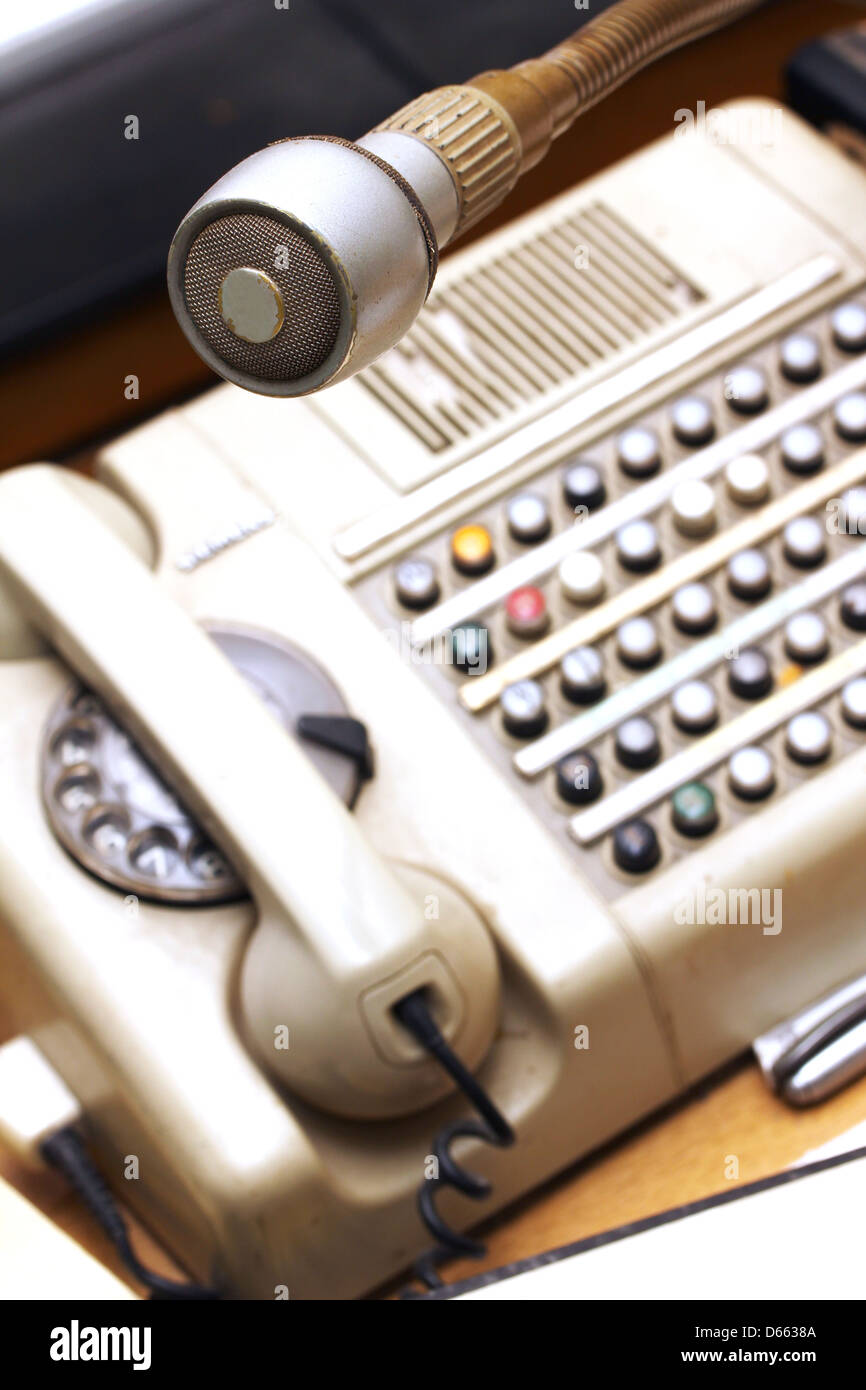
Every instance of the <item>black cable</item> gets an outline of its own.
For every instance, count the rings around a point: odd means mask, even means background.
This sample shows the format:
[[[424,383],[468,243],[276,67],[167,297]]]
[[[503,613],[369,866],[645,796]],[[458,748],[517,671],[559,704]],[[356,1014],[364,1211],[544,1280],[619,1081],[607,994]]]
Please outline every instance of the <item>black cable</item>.
[[[435,1199],[439,1188],[452,1187],[473,1200],[481,1200],[490,1194],[491,1186],[487,1180],[461,1166],[450,1153],[450,1145],[460,1137],[473,1137],[498,1147],[507,1147],[515,1142],[515,1134],[508,1122],[480,1083],[451,1048],[439,1030],[422,991],[416,991],[393,1006],[397,1018],[453,1079],[482,1117],[482,1121],[470,1120],[458,1121],[443,1128],[433,1140],[433,1153],[437,1162],[436,1176],[423,1179],[418,1191],[417,1204],[422,1221],[437,1243],[415,1262],[415,1272],[429,1289],[443,1284],[436,1267],[441,1261],[461,1254],[477,1258],[485,1253],[484,1244],[451,1228],[437,1211]]]
[[[127,1269],[137,1281],[149,1289],[153,1298],[161,1300],[216,1300],[222,1296],[217,1289],[190,1283],[181,1283],[162,1277],[142,1265],[132,1247],[124,1216],[98,1168],[91,1158],[81,1136],[74,1127],[70,1126],[57,1132],[42,1144],[41,1152],[47,1163],[62,1173],[84,1202],[114,1245]]]

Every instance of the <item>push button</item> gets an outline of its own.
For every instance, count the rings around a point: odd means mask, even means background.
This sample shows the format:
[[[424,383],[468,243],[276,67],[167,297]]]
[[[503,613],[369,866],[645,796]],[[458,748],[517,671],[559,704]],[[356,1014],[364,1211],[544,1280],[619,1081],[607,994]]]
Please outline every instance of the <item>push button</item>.
[[[866,349],[866,309],[857,302],[849,302],[839,306],[832,315],[831,324],[834,341],[843,351],[858,352]]]
[[[749,365],[740,365],[728,372],[724,378],[723,393],[730,408],[741,414],[756,414],[765,408],[769,399],[769,388],[766,374],[760,368]]]
[[[617,533],[616,538],[617,553],[621,564],[627,569],[637,572],[649,571],[658,564],[661,554],[657,531],[655,527],[649,520],[637,519],[622,526]]]
[[[545,596],[541,590],[533,586],[524,586],[515,590],[508,596],[505,606],[507,626],[514,635],[523,638],[537,637],[545,631],[549,623],[549,616]]]
[[[605,590],[604,567],[599,557],[591,551],[577,551],[565,557],[560,564],[558,574],[560,585],[564,596],[574,603],[591,604],[601,598]]]
[[[728,586],[732,593],[738,598],[750,601],[755,601],[765,596],[771,587],[771,577],[769,565],[763,553],[755,549],[748,549],[739,552],[732,556],[727,565]]]
[[[781,450],[782,462],[787,470],[798,475],[806,475],[819,471],[824,463],[824,447],[823,438],[819,429],[811,424],[798,424],[787,429],[781,437]]]
[[[840,614],[843,622],[850,629],[856,631],[866,631],[866,583],[861,582],[849,586],[843,592],[840,604]]]
[[[394,571],[394,581],[397,598],[406,607],[418,610],[427,608],[437,601],[440,593],[440,588],[435,567],[431,561],[421,557],[409,557],[398,564]]]
[[[621,724],[616,732],[615,746],[618,759],[625,766],[633,769],[646,768],[656,763],[660,756],[660,744],[655,727],[651,720],[643,716],[636,716]]]
[[[562,660],[560,668],[561,688],[567,699],[579,704],[592,704],[604,694],[606,684],[602,658],[596,650],[587,646],[572,649]]]
[[[624,823],[615,829],[613,840],[613,851],[615,861],[620,868],[629,873],[639,873],[648,871],[656,865],[660,857],[660,850],[655,830],[648,821],[639,818]]]
[[[829,722],[822,714],[816,711],[806,711],[795,716],[787,725],[785,741],[788,752],[795,761],[808,765],[819,763],[826,759],[831,749],[832,738]]]
[[[633,427],[620,435],[617,446],[617,457],[620,468],[627,476],[638,479],[645,479],[657,473],[661,465],[661,458],[658,438],[653,430],[642,427]]]
[[[826,624],[820,613],[804,611],[792,616],[786,624],[784,638],[785,650],[792,660],[804,665],[814,664],[823,660],[829,650],[829,638]]]
[[[717,622],[717,611],[714,596],[708,585],[700,582],[693,582],[682,586],[674,592],[672,599],[672,611],[675,624],[681,631],[691,634],[699,634],[709,631]]]
[[[718,718],[718,702],[713,687],[704,681],[695,680],[684,683],[675,689],[671,698],[671,707],[674,720],[678,727],[687,733],[694,734],[706,731],[716,723]]]
[[[761,746],[746,746],[734,753],[728,762],[728,780],[733,791],[744,800],[756,801],[764,798],[771,793],[775,785],[775,775],[772,758]]]
[[[725,483],[728,494],[737,503],[744,506],[754,506],[763,501],[770,491],[770,479],[769,470],[765,461],[759,454],[743,454],[732,460],[727,466],[725,472]]]
[[[603,505],[606,495],[605,483],[599,469],[591,463],[578,462],[571,465],[564,473],[562,483],[565,501],[571,509],[584,508],[591,511]]]
[[[780,365],[782,372],[788,380],[797,383],[805,383],[816,379],[821,373],[821,355],[819,343],[813,334],[803,332],[789,335],[782,343],[780,353]]]
[[[551,527],[551,518],[549,508],[543,498],[531,493],[521,493],[510,499],[507,505],[507,519],[509,531],[515,540],[525,544],[531,544],[541,541],[549,534]]]
[[[483,625],[476,622],[466,622],[453,629],[451,636],[452,661],[457,670],[464,674],[483,674],[493,662],[493,654],[488,629]]]
[[[810,568],[820,564],[826,554],[826,534],[824,529],[814,517],[800,516],[788,523],[783,532],[783,548],[786,559],[792,564],[800,568]]]
[[[754,647],[745,649],[731,661],[728,676],[731,691],[740,698],[753,700],[761,698],[769,692],[773,683],[770,663],[764,652],[760,648]]]
[[[542,732],[546,726],[548,719],[543,688],[537,681],[527,679],[510,684],[504,689],[500,698],[500,706],[504,726],[508,733],[516,737],[526,738],[536,736]]]
[[[451,550],[453,563],[459,572],[469,575],[477,575],[485,572],[492,567],[495,557],[491,535],[487,528],[479,524],[472,524],[461,527],[453,533],[451,540]]]
[[[603,788],[601,775],[597,761],[588,750],[578,750],[567,755],[556,764],[556,787],[560,797],[571,804],[587,804],[597,799]]]
[[[679,788],[672,797],[672,817],[675,828],[685,835],[697,837],[710,833],[718,824],[718,814],[715,797],[711,789],[704,784],[696,781],[687,784]]]
[[[671,423],[674,434],[681,443],[694,447],[705,444],[713,437],[715,430],[712,409],[707,400],[698,396],[688,396],[681,399],[674,404],[671,410]]]
[[[644,669],[654,665],[661,655],[661,646],[655,624],[648,618],[640,616],[628,620],[619,627],[616,638],[619,656],[624,663],[633,668]]]

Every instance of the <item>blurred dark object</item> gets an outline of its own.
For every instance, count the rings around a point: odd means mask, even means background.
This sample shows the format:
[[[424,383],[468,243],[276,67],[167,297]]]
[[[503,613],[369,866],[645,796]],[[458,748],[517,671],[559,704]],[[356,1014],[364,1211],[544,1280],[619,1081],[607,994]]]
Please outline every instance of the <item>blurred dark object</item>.
[[[0,33],[0,185],[2,189],[0,350],[81,319],[118,296],[162,278],[167,248],[179,219],[203,191],[233,164],[274,139],[318,131],[355,138],[427,87],[466,78],[488,67],[507,65],[543,50],[612,3],[594,0],[589,13],[555,0],[439,0],[434,7],[422,0],[243,0],[36,0]],[[39,26],[42,12],[56,16]]]
[[[850,155],[866,167],[866,21],[854,27],[829,35],[798,50],[788,65],[786,73],[788,101],[793,108],[822,131]]]

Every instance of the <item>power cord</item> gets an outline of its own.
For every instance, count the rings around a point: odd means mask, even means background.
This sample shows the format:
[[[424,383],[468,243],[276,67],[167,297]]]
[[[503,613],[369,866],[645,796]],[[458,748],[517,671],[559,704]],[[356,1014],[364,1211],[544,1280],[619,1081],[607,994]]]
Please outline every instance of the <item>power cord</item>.
[[[473,1137],[498,1147],[511,1146],[516,1137],[510,1125],[483,1087],[448,1044],[435,1022],[423,991],[416,991],[394,1005],[394,1013],[403,1025],[453,1079],[483,1119],[458,1121],[444,1127],[434,1138],[433,1153],[437,1161],[436,1176],[422,1180],[418,1190],[417,1204],[422,1221],[437,1243],[414,1263],[415,1273],[430,1290],[443,1285],[436,1267],[443,1260],[462,1255],[478,1258],[485,1254],[485,1246],[480,1242],[455,1230],[446,1223],[436,1208],[436,1195],[441,1188],[451,1187],[473,1200],[482,1200],[490,1194],[491,1183],[461,1166],[450,1153],[451,1144],[461,1137]],[[407,1290],[402,1297],[409,1298],[415,1296]]]
[[[40,1151],[46,1162],[60,1172],[78,1193],[114,1245],[130,1274],[149,1290],[154,1300],[216,1300],[223,1296],[217,1289],[192,1283],[181,1283],[162,1277],[142,1265],[132,1247],[125,1219],[102,1175],[90,1156],[81,1135],[73,1125],[57,1131],[42,1143]]]
[[[418,1208],[422,1221],[437,1243],[416,1261],[415,1272],[428,1288],[442,1287],[436,1266],[442,1261],[462,1254],[477,1258],[485,1254],[484,1244],[451,1228],[437,1211],[435,1197],[441,1188],[451,1187],[474,1200],[481,1200],[490,1194],[491,1183],[461,1166],[450,1153],[451,1145],[461,1137],[476,1138],[500,1148],[514,1144],[515,1132],[483,1087],[445,1040],[421,990],[401,999],[393,1010],[402,1024],[451,1077],[482,1118],[458,1121],[444,1127],[432,1142],[437,1165],[436,1176],[422,1181],[418,1193]],[[80,1196],[115,1247],[129,1273],[157,1300],[212,1301],[223,1297],[218,1288],[170,1280],[146,1268],[135,1254],[124,1217],[75,1124],[66,1124],[43,1141],[39,1150],[46,1163],[61,1173]]]

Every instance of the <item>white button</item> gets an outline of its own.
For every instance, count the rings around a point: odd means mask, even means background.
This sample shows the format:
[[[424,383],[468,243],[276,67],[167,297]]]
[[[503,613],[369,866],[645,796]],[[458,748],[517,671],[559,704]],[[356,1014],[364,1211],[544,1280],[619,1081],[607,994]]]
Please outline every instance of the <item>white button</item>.
[[[532,543],[542,539],[550,532],[551,522],[549,509],[544,499],[534,494],[526,493],[514,497],[507,503],[507,516],[509,531],[516,540],[526,543]]]
[[[639,571],[653,568],[660,558],[660,549],[655,525],[646,520],[640,519],[626,524],[616,534],[616,544],[620,561],[626,568]]]
[[[696,680],[684,683],[673,692],[671,699],[673,717],[677,725],[684,730],[691,733],[699,732],[709,729],[718,719],[718,702],[712,686],[705,682]]]
[[[739,796],[749,800],[756,800],[764,797],[772,791],[775,784],[775,776],[771,757],[763,748],[756,746],[747,746],[734,753],[728,762],[728,776],[731,787]]]
[[[769,493],[770,476],[768,466],[761,456],[754,454],[746,454],[733,459],[727,466],[725,473],[726,488],[732,499],[742,505],[754,505],[764,500]]]
[[[672,606],[674,622],[681,630],[691,633],[699,633],[707,631],[715,624],[717,613],[714,596],[708,585],[700,582],[694,582],[682,586],[676,590],[672,598]]]
[[[835,311],[831,320],[834,341],[846,351],[859,351],[866,348],[866,308],[854,301],[839,306]]]
[[[796,761],[806,764],[821,762],[828,756],[831,746],[831,731],[827,719],[821,714],[815,711],[807,711],[797,715],[789,722],[786,732],[786,745],[790,754]]]
[[[564,595],[573,602],[588,604],[595,602],[604,594],[605,582],[603,564],[597,555],[589,551],[579,551],[566,556],[559,566],[558,577]]]
[[[632,477],[641,478],[649,477],[658,471],[661,462],[658,438],[653,431],[644,427],[633,427],[622,434],[619,438],[617,448],[618,462],[623,472]]]
[[[642,667],[651,665],[658,659],[661,650],[658,635],[654,624],[650,619],[643,617],[635,617],[622,624],[617,632],[617,646],[622,660],[631,666]]]
[[[834,410],[834,420],[837,432],[845,439],[852,442],[861,442],[866,440],[866,392],[854,392],[841,398],[837,403]]]
[[[847,722],[853,726],[859,728],[866,727],[866,678],[860,677],[852,680],[842,689],[842,712]]]
[[[565,655],[560,666],[560,674],[562,693],[569,699],[577,703],[586,704],[592,703],[604,693],[605,685],[604,668],[602,658],[596,650],[587,646],[572,649]]]
[[[793,333],[782,343],[780,355],[781,370],[790,381],[803,382],[814,380],[821,373],[821,356],[819,342],[812,333]]]
[[[734,595],[743,599],[754,600],[764,596],[770,588],[771,580],[769,565],[763,553],[756,549],[746,549],[732,556],[727,565],[729,587]]]
[[[624,722],[616,731],[615,746],[618,759],[626,766],[634,768],[641,768],[653,765],[660,757],[660,745],[654,725],[647,717],[637,716]]]
[[[783,547],[784,553],[789,562],[800,567],[809,567],[819,564],[824,557],[826,550],[826,534],[824,529],[814,517],[804,516],[794,519],[785,526],[783,534]]]
[[[708,442],[714,432],[714,424],[711,406],[704,398],[697,396],[683,397],[673,405],[671,412],[671,421],[675,435],[682,443],[694,446]]]
[[[789,471],[799,474],[807,474],[817,471],[821,468],[824,457],[824,446],[822,434],[818,428],[810,424],[804,423],[790,427],[783,433],[780,443],[783,464]]]
[[[716,523],[716,512],[715,495],[709,484],[701,480],[685,480],[675,488],[671,498],[674,521],[677,528],[681,533],[691,536],[704,535],[712,531]]]
[[[745,364],[734,368],[725,375],[723,387],[724,397],[732,409],[743,414],[757,413],[766,406],[769,396],[769,388],[765,372],[757,367]]]
[[[844,533],[851,535],[866,535],[866,487],[853,487],[842,494],[839,520]]]
[[[821,661],[828,651],[829,641],[826,623],[820,614],[813,612],[802,612],[791,616],[785,628],[785,648],[787,653],[794,661],[807,664]]]

